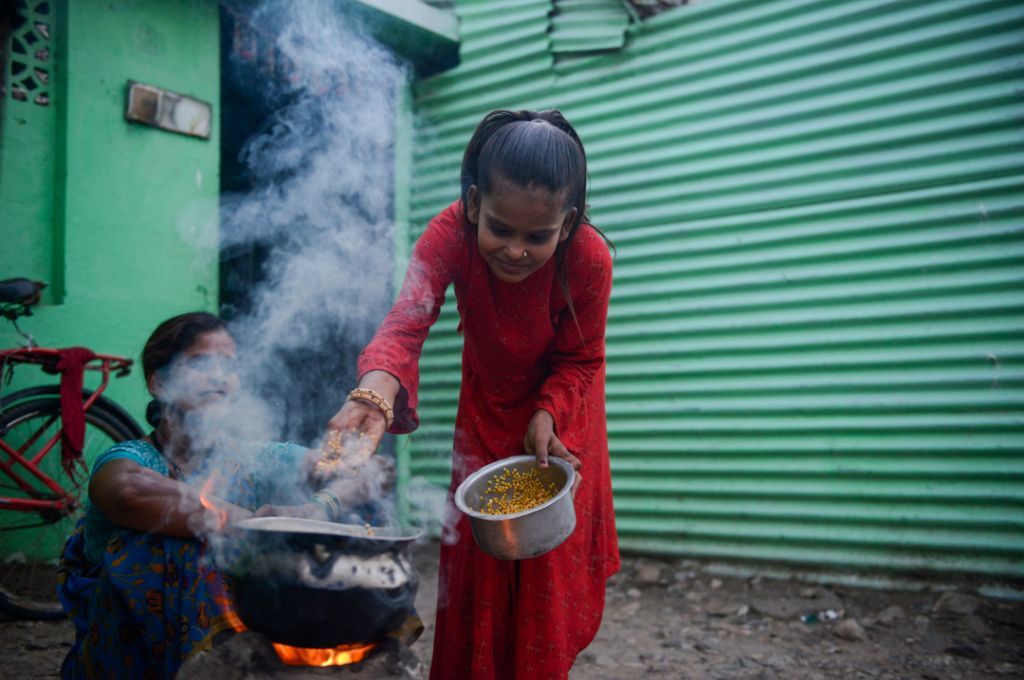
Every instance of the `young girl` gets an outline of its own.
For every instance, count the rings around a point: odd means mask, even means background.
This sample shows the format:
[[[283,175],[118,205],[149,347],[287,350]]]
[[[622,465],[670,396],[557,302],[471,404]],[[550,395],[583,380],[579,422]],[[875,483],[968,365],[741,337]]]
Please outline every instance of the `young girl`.
[[[405,434],[417,428],[418,360],[430,327],[437,319],[449,284],[454,284],[464,341],[461,390],[456,423],[450,495],[469,474],[492,461],[526,452],[535,455],[542,468],[550,455],[568,459],[586,478],[574,493],[577,529],[560,547],[538,558],[501,562],[476,547],[466,517],[462,517],[442,545],[438,608],[431,678],[563,678],[599,629],[607,580],[619,567],[610,482],[604,396],[606,319],[612,278],[610,254],[603,236],[586,221],[586,161],[582,144],[570,123],[558,111],[495,111],[485,117],[471,138],[462,163],[462,197],[433,219],[416,244],[400,297],[359,359],[359,385],[329,426],[344,431],[354,429],[379,439],[384,430]]]

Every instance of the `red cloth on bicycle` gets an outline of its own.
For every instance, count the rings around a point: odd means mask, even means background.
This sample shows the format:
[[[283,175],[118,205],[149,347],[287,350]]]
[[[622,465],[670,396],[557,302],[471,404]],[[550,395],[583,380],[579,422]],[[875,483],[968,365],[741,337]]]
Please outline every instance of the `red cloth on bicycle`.
[[[96,356],[92,350],[82,347],[74,347],[59,350],[59,358],[54,368],[61,373],[60,390],[60,400],[62,431],[62,464],[65,470],[73,480],[76,463],[81,458],[84,441],[86,420],[82,393],[85,365]]]
[[[395,405],[394,433],[410,432],[417,427],[418,360],[429,329],[438,317],[447,285],[454,284],[464,344],[448,509],[454,518],[453,491],[469,474],[492,461],[523,453],[523,441],[529,419],[538,408],[553,414],[559,438],[583,463],[583,480],[575,497],[577,529],[560,547],[538,558],[506,562],[489,557],[476,546],[466,517],[450,522],[442,541],[438,608],[431,678],[565,678],[577,654],[593,640],[602,618],[606,579],[620,567],[611,493],[605,407],[605,328],[611,284],[611,258],[603,239],[590,226],[581,225],[566,254],[577,327],[556,277],[555,257],[521,283],[505,283],[496,278],[478,251],[475,228],[467,224],[457,202],[434,219],[416,244],[400,297],[359,360],[359,375],[381,369],[397,377],[402,387]]]

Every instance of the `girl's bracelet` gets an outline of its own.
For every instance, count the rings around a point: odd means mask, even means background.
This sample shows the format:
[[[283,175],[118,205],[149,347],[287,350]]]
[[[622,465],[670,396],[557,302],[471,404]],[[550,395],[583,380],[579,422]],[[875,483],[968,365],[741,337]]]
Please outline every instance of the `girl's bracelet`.
[[[374,390],[365,388],[355,388],[349,394],[346,400],[360,400],[372,404],[381,410],[385,417],[386,429],[390,429],[394,419],[393,408],[384,397]]]

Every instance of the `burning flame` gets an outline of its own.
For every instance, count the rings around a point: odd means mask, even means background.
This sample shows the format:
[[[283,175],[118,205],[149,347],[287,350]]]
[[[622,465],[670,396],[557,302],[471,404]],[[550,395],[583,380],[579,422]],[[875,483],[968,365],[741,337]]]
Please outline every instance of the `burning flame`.
[[[359,662],[365,659],[376,646],[375,644],[355,645],[342,645],[332,648],[310,648],[294,647],[277,643],[271,643],[282,663],[292,666],[314,666],[318,667],[341,666]]]
[[[240,633],[249,630],[234,611],[232,607],[229,606],[224,609],[224,615],[227,622],[232,628],[236,632]]]
[[[211,476],[204,484],[200,492],[199,499],[203,507],[212,512],[217,522],[217,529],[222,529],[227,523],[229,516],[227,511],[219,507],[212,499],[213,497],[211,492],[214,485],[214,476]]]

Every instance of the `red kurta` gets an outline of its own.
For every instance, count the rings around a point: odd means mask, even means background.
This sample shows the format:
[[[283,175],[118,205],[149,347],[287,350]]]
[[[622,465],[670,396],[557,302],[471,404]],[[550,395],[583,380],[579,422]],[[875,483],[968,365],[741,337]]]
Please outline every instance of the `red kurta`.
[[[464,515],[443,536],[437,618],[431,678],[441,680],[468,678],[565,678],[576,657],[592,640],[600,626],[607,578],[620,568],[613,512],[605,411],[605,330],[612,275],[610,254],[601,236],[587,225],[581,226],[566,252],[570,288],[579,325],[574,321],[556,277],[555,257],[521,283],[505,283],[496,278],[478,251],[475,228],[467,225],[457,202],[435,217],[416,244],[400,297],[359,360],[359,375],[382,369],[397,377],[402,387],[395,406],[394,433],[411,432],[417,425],[418,360],[430,326],[437,320],[448,284],[454,284],[464,343],[461,388],[456,424],[449,508],[456,514],[451,496],[459,483],[475,470],[495,460],[523,453],[523,440],[529,420],[538,408],[552,413],[560,440],[583,461],[582,482],[574,499],[578,525],[571,537],[556,549],[538,558],[505,562],[486,555],[476,545]]]

